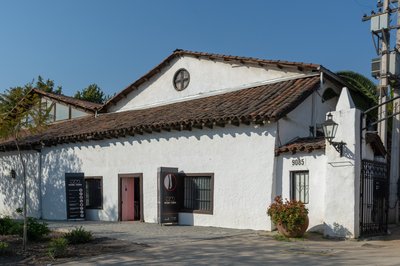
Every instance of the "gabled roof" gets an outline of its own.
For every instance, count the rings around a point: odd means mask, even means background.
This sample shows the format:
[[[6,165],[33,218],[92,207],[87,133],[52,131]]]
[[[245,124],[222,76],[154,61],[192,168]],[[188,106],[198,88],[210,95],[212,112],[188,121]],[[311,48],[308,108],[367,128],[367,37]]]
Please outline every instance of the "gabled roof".
[[[47,97],[58,102],[64,103],[78,108],[79,109],[84,109],[85,111],[92,112],[94,113],[102,107],[102,104],[95,103],[83,100],[78,99],[71,97],[59,94],[51,93],[42,91],[42,90],[37,89],[33,89],[32,91],[37,94]]]
[[[202,58],[210,60],[234,63],[238,63],[246,65],[259,66],[257,67],[272,66],[282,68],[287,67],[291,68],[295,68],[299,70],[313,70],[317,71],[322,66],[315,64],[306,63],[298,62],[294,62],[278,60],[268,60],[249,57],[234,56],[201,52],[197,52],[177,49],[170,55],[165,59],[158,65],[151,70],[146,74],[124,89],[109,100],[105,104],[103,108],[107,108],[109,105],[114,104],[136,89],[142,84],[152,78],[156,74],[160,73],[161,69],[171,62],[174,59],[181,56],[190,56],[198,58]]]
[[[315,150],[325,149],[325,139],[322,137],[315,138],[311,137],[306,137],[308,138],[298,138],[282,146],[275,149],[275,155],[278,156],[283,153],[289,153],[293,154],[297,152],[307,152],[309,153]]]
[[[248,124],[264,124],[269,121],[276,121],[293,110],[319,87],[320,83],[319,75],[314,75],[255,87],[197,99],[139,110],[133,110],[121,112],[100,114],[96,117],[90,116],[52,124],[43,132],[39,134],[28,136],[23,143],[27,147],[40,143],[47,145],[97,139],[113,138],[122,136],[174,130],[192,130],[192,128],[198,128],[218,126]],[[12,143],[3,143],[4,147],[10,145],[12,150]]]

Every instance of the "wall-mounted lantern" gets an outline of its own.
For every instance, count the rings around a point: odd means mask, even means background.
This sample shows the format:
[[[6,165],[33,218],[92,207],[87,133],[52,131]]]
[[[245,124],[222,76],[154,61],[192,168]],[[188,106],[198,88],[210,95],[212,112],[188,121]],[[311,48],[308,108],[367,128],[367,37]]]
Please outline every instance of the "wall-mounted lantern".
[[[334,146],[335,149],[340,153],[340,157],[344,156],[343,155],[343,147],[347,144],[342,141],[338,142],[334,142],[333,140],[335,137],[338,126],[339,125],[335,122],[334,122],[332,118],[333,116],[330,112],[327,116],[327,120],[322,124],[324,133],[325,139],[327,139],[330,145]]]

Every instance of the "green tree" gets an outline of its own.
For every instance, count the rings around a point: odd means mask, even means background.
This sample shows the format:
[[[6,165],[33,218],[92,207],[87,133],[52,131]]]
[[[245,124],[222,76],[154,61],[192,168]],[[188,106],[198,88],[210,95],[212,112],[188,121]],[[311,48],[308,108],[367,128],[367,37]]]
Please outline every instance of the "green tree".
[[[23,230],[23,249],[26,250],[27,236],[27,189],[26,185],[27,181],[26,168],[27,161],[22,153],[20,144],[24,137],[28,133],[34,133],[43,129],[45,126],[49,114],[49,110],[44,110],[40,104],[40,98],[37,94],[31,93],[32,85],[31,83],[21,87],[10,88],[0,95],[0,138],[5,141],[13,142],[18,153],[18,157],[22,166],[23,182],[23,203],[24,201],[23,210],[24,223]]]
[[[376,105],[378,103],[377,86],[376,84],[369,79],[363,75],[353,71],[338,71],[337,74],[339,76],[346,82],[351,86],[356,89],[363,95],[369,99],[371,101],[372,105]]]
[[[97,84],[93,83],[88,86],[81,91],[77,91],[75,95],[74,94],[74,98],[88,101],[101,104],[105,103],[110,97],[111,96],[105,95],[105,94],[102,90]]]
[[[56,88],[54,87],[55,85],[53,80],[47,79],[48,80],[43,79],[39,74],[37,81],[31,86],[33,86],[38,89],[43,91],[57,94],[61,94],[62,92],[62,86],[57,86]],[[33,82],[31,83],[33,84]]]

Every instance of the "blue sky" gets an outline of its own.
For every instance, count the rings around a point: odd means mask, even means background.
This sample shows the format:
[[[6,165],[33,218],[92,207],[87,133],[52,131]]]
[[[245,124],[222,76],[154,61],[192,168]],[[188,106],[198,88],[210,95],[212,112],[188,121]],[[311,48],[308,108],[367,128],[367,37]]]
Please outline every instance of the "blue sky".
[[[333,71],[344,70],[353,70],[369,76],[371,58],[376,57],[374,50],[368,22],[361,22],[361,16],[375,8],[376,0],[273,0],[185,0],[63,0],[38,0],[34,1],[2,0],[0,4],[0,87],[1,91],[13,86],[23,85],[40,75],[54,80],[57,85],[63,85],[63,94],[70,95],[92,83],[96,83],[109,95],[121,90],[141,76],[178,48],[196,51],[315,63],[321,64]]]

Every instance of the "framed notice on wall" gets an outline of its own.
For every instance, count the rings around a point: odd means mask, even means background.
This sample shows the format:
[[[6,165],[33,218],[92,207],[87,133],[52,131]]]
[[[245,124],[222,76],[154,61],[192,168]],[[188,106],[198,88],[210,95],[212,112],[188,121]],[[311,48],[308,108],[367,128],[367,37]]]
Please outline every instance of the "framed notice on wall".
[[[67,216],[67,220],[85,220],[86,216],[85,202],[85,182],[83,173],[66,173],[65,176],[66,198]]]

